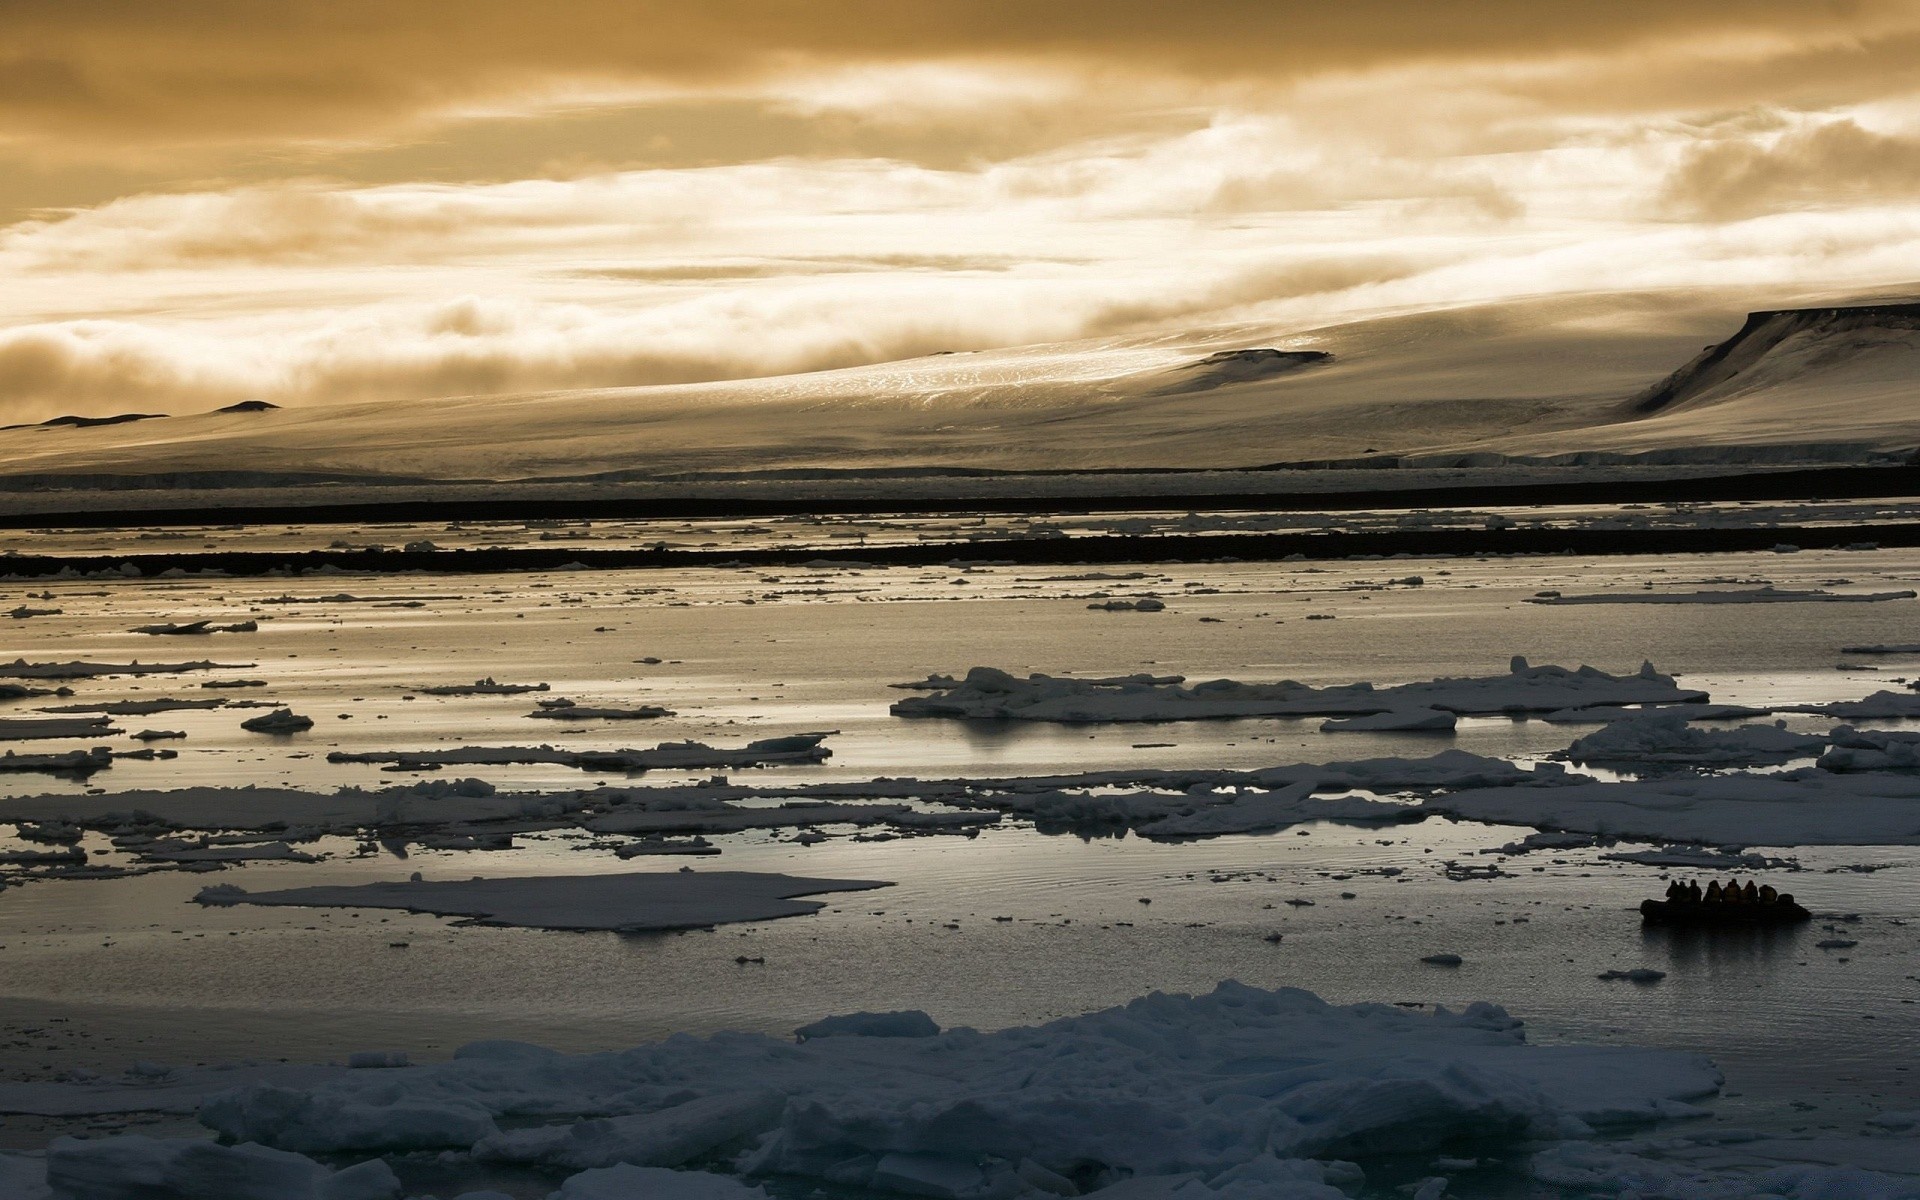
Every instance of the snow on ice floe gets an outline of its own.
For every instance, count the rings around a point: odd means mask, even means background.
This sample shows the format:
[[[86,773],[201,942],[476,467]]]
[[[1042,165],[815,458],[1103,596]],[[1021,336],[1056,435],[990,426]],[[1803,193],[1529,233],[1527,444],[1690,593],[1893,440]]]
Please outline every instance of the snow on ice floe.
[[[1069,723],[1159,721],[1270,716],[1358,716],[1421,708],[1465,714],[1548,712],[1598,704],[1700,703],[1708,699],[1706,693],[1682,688],[1646,663],[1633,675],[1615,676],[1586,665],[1574,670],[1548,665],[1534,666],[1516,656],[1507,675],[1436,680],[1379,688],[1370,683],[1320,688],[1291,681],[1260,685],[1221,679],[1187,686],[1181,676],[1139,676],[1081,680],[1034,674],[1023,679],[990,667],[974,667],[962,681],[938,675],[904,686],[934,693],[895,701],[890,710],[897,716],[1032,720]]]
[[[793,898],[826,892],[866,890],[892,885],[888,882],[794,877],[779,873],[681,871],[666,873],[651,872],[461,880],[408,880],[355,885],[319,886],[253,893],[228,884],[204,889],[194,897],[199,904],[217,906],[244,904],[279,906],[385,908],[466,918],[474,924],[566,930],[623,932],[700,928],[726,923],[748,922],[815,913],[827,902]]]
[[[1328,720],[1320,726],[1320,732],[1425,732],[1448,733],[1454,731],[1457,721],[1455,713],[1429,708],[1406,708],[1358,717]]]
[[[1627,782],[1579,782],[1560,787],[1470,789],[1429,798],[1418,805],[1422,812],[1497,823],[1637,839],[1730,847],[1812,845],[1920,845],[1920,778],[1882,773],[1842,774],[1808,768],[1777,775],[1745,773]]]
[[[1873,593],[1844,593],[1815,589],[1796,591],[1767,586],[1748,590],[1708,590],[1685,593],[1645,591],[1575,595],[1540,595],[1529,598],[1529,603],[1544,605],[1620,604],[1719,604],[1817,602],[1881,602],[1917,598],[1914,590]]]
[[[1154,994],[1118,1007],[1039,1026],[982,1033],[966,1028],[896,1037],[903,1013],[872,1028],[794,1042],[748,1033],[672,1038],[621,1052],[568,1055],[510,1042],[467,1045],[445,1064],[339,1074],[308,1085],[249,1084],[207,1099],[199,1119],[226,1139],[311,1155],[448,1150],[485,1161],[573,1171],[632,1166],[725,1168],[747,1180],[781,1175],[818,1185],[955,1198],[1089,1192],[1133,1178],[1190,1174],[1206,1193],[1233,1196],[1337,1196],[1273,1185],[1360,1181],[1357,1167],[1321,1160],[1422,1151],[1459,1138],[1587,1137],[1599,1126],[1699,1114],[1692,1103],[1717,1091],[1719,1074],[1700,1056],[1627,1046],[1528,1045],[1521,1023],[1491,1004],[1421,1013],[1379,1003],[1335,1007],[1304,991],[1225,984],[1202,996]]]
[[[1903,770],[1920,767],[1920,732],[1863,730],[1844,725],[1835,728],[1828,736],[1830,747],[1815,764],[1825,770],[1840,772]]]
[[[1772,725],[1747,725],[1731,730],[1705,730],[1692,727],[1684,715],[1654,711],[1610,723],[1574,741],[1562,755],[1571,762],[1584,763],[1720,766],[1775,764],[1819,754],[1829,744],[1825,737],[1789,732],[1782,721]]]

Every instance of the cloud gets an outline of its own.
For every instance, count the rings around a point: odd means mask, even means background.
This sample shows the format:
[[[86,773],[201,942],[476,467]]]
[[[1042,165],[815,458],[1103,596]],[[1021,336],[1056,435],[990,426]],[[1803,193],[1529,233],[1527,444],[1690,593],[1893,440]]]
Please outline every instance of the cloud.
[[[1713,141],[1691,150],[1666,179],[1660,198],[1664,209],[1682,217],[1722,221],[1793,209],[1910,201],[1920,194],[1920,137],[1874,132],[1849,119],[1839,119],[1770,136]]]

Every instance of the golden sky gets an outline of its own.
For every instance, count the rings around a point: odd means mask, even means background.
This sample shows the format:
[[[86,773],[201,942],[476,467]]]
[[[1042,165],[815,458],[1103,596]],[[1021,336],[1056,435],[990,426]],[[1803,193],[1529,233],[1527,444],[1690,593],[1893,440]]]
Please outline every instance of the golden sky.
[[[830,367],[951,349],[1118,336],[1228,322],[1302,326],[1388,309],[1548,293],[1696,287],[1888,289],[1920,280],[1920,0],[1580,0],[1346,0],[1340,3],[1120,0],[0,0],[0,418],[28,420],[63,411],[193,411],[255,396],[291,404],[724,378]]]

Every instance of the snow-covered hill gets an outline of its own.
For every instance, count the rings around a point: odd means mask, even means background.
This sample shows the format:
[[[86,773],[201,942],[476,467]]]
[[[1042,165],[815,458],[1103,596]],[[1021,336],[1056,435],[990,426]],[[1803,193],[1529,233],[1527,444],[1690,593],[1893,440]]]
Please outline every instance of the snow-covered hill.
[[[1753,313],[1741,327],[1742,297],[1700,292],[1558,298],[1397,314],[1318,328],[1237,327],[929,357],[805,375],[701,384],[206,413],[108,424],[31,426],[0,431],[0,475],[48,477],[111,474],[270,478],[278,474],[470,479],[657,477],[677,474],[921,469],[1058,470],[1223,467],[1390,456],[1477,462],[1493,455],[1551,457],[1585,453],[1830,460],[1920,446],[1920,304],[1834,305]]]

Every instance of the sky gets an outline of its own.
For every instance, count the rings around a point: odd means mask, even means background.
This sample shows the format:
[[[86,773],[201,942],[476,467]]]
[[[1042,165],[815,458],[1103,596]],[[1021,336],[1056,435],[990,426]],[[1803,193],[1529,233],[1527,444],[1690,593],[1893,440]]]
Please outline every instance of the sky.
[[[712,380],[818,370],[928,353],[1252,323],[1284,331],[1384,312],[1558,293],[1700,288],[1882,292],[1920,286],[1920,0],[1343,0],[938,0],[0,0],[0,418],[28,421],[66,412],[194,412],[253,397],[290,405]]]

